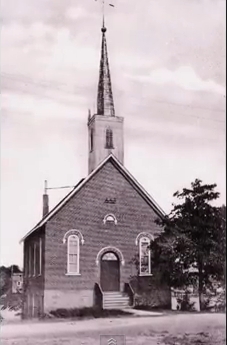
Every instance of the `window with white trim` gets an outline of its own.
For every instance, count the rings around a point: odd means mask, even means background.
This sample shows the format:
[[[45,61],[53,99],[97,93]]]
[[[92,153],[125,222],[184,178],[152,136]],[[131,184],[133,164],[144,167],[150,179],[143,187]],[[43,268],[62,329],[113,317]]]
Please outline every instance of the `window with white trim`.
[[[140,275],[150,275],[151,273],[151,256],[150,243],[150,239],[147,237],[141,237],[139,240],[139,263]]]
[[[35,295],[33,292],[32,297],[32,317],[36,316],[35,315]]]
[[[36,243],[34,243],[33,252],[33,276],[36,276]]]
[[[79,274],[79,237],[76,235],[70,235],[68,238],[67,257],[67,274]]]
[[[40,236],[39,241],[39,275],[43,274],[42,273],[42,239]]]
[[[28,251],[28,276],[31,276],[32,274],[32,249],[31,244],[29,244]]]

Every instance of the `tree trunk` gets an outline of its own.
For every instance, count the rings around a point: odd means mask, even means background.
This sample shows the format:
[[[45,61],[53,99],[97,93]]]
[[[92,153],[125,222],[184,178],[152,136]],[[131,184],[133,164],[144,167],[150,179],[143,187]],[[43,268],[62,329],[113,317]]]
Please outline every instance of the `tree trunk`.
[[[204,310],[203,309],[203,304],[204,306],[203,300],[204,302],[203,293],[203,276],[202,265],[200,262],[199,266],[199,270],[198,268],[199,274],[199,278],[198,276],[199,281],[198,284],[199,282],[198,286],[199,285],[198,289],[199,295],[199,303],[200,311]]]

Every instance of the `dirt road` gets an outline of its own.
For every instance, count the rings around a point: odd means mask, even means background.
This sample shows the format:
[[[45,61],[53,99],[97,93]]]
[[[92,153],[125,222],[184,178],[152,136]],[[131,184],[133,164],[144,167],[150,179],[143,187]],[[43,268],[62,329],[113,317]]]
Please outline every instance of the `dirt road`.
[[[191,345],[195,344],[218,345],[225,345],[225,315],[221,314],[175,314],[161,316],[151,317],[104,319],[100,319],[68,322],[24,323],[3,325],[1,328],[1,345],[61,345],[100,345],[100,335],[124,335],[126,340],[126,345],[156,345],[160,344],[173,345]]]

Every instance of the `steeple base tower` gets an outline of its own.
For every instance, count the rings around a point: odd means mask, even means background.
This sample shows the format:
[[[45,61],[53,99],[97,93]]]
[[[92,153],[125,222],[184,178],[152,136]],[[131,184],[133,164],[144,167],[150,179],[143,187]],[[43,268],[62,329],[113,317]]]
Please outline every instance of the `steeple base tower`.
[[[124,161],[124,146],[123,125],[124,121],[123,117],[110,116],[106,116],[94,114],[88,122],[89,142],[89,167],[88,169],[90,174],[111,152],[123,165]]]
[[[90,174],[111,152],[123,165],[124,161],[124,154],[123,119],[124,118],[115,116],[115,112],[111,82],[110,72],[108,58],[106,36],[106,28],[103,21],[103,25],[101,29],[102,34],[101,55],[99,74],[97,101],[97,114],[93,114],[92,118],[89,110],[88,119],[89,152],[89,165],[88,169]]]

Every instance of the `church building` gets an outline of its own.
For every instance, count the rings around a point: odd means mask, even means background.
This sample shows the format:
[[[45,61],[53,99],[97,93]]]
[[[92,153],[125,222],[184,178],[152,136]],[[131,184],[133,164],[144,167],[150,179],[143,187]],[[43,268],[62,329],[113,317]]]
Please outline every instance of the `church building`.
[[[124,166],[124,118],[117,116],[115,112],[108,59],[106,37],[106,28],[103,23],[102,30],[101,58],[100,65],[97,101],[97,113],[92,115],[89,113],[87,125],[88,131],[88,176],[80,181],[69,194],[64,197],[53,209],[49,210],[47,192],[43,196],[43,217],[37,225],[22,238],[24,254],[24,291],[23,318],[36,318],[59,308],[72,308],[95,307],[106,309],[120,309],[134,306],[135,304],[166,305],[170,304],[170,292],[169,288],[159,284],[156,274],[152,271],[150,244],[160,233],[161,229],[156,223],[156,219],[164,217],[164,212]]]

